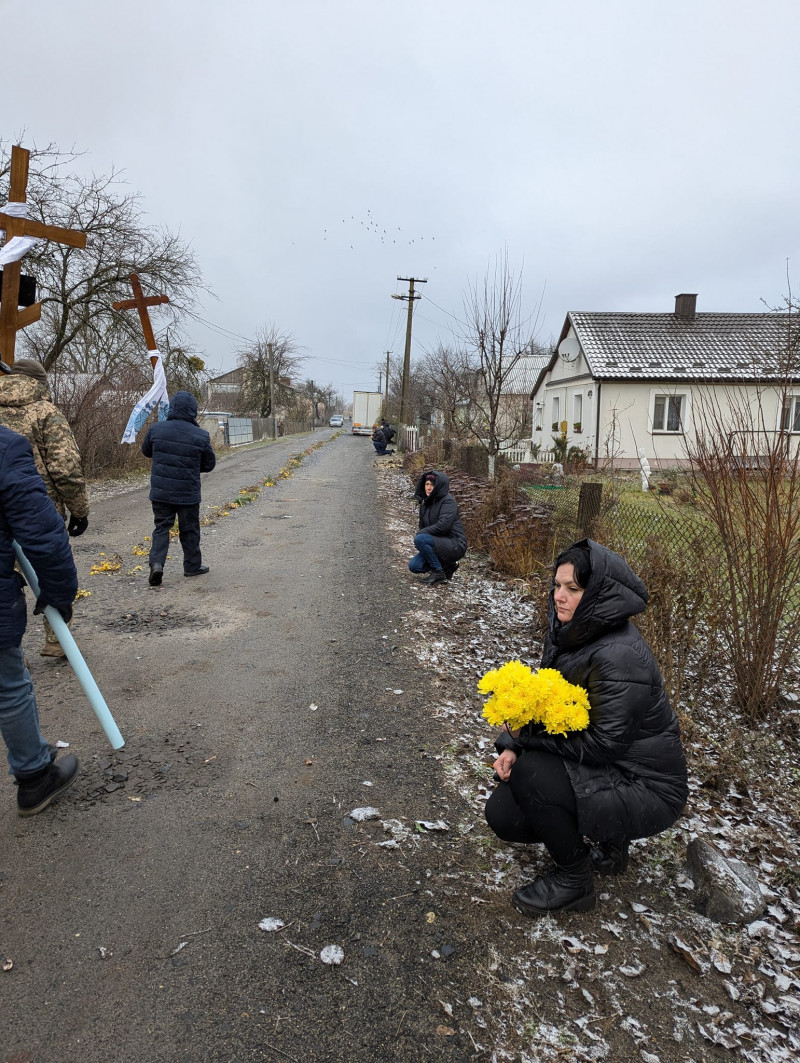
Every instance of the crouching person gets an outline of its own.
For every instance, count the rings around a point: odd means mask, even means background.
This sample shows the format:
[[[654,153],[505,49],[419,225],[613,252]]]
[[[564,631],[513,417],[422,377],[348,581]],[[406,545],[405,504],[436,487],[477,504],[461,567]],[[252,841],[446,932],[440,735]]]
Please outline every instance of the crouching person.
[[[688,795],[687,772],[677,719],[670,705],[660,672],[649,646],[630,619],[644,610],[649,593],[622,557],[591,540],[584,540],[557,557],[548,610],[548,627],[541,667],[557,669],[568,682],[584,688],[589,700],[589,724],[583,731],[547,734],[541,725],[532,723],[513,733],[504,728],[496,744],[499,754],[494,766],[500,782],[486,804],[486,818],[493,831],[506,842],[541,843],[553,858],[554,869],[516,890],[511,901],[516,910],[533,918],[557,911],[588,911],[595,906],[594,874],[619,874],[627,868],[629,841],[657,834],[672,826],[681,814]]]
[[[30,444],[19,434],[0,425],[0,731],[7,749],[9,767],[18,784],[17,799],[19,816],[29,816],[38,813],[74,782],[78,771],[78,760],[70,754],[55,762],[55,749],[50,747],[41,734],[34,691],[20,642],[26,626],[26,607],[22,577],[14,570],[15,558],[13,540],[17,541],[37,574],[41,590],[35,612],[40,613],[46,605],[54,606],[68,623],[77,589],[77,575],[64,522],[50,499],[36,466]]]
[[[432,471],[421,475],[414,495],[420,501],[419,520],[419,531],[413,542],[418,552],[409,562],[409,570],[414,574],[430,573],[423,582],[433,584],[451,579],[467,549],[466,534],[459,515],[457,502],[449,491],[449,477],[443,472]]]

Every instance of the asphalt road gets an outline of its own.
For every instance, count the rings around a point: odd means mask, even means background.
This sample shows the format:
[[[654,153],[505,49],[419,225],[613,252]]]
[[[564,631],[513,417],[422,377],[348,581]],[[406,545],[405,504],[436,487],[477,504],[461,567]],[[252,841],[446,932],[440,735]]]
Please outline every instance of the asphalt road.
[[[82,763],[77,784],[45,813],[25,821],[16,817],[12,784],[4,784],[0,815],[0,955],[14,964],[0,975],[0,1049],[4,1063],[302,1060],[306,1061],[461,1060],[475,1057],[468,1032],[445,1015],[440,1000],[466,1000],[474,977],[476,943],[460,897],[443,888],[449,854],[435,843],[389,849],[376,843],[392,839],[377,821],[355,825],[346,814],[357,806],[377,806],[384,820],[437,819],[443,798],[439,765],[427,754],[440,740],[423,674],[397,644],[392,619],[411,604],[408,577],[387,563],[390,554],[375,488],[374,453],[369,441],[344,434],[312,453],[294,474],[202,531],[207,577],[184,579],[176,542],[160,590],[147,587],[147,560],[130,552],[152,530],[146,488],[94,504],[89,532],[74,542],[81,583],[93,596],[77,603],[73,631],[127,741],[123,752],[114,756],[66,663],[40,659],[41,629],[32,619],[25,640],[46,737],[68,741]],[[226,502],[313,442],[307,436],[236,454],[204,479],[204,507]],[[119,574],[88,575],[102,553],[124,556]],[[346,957],[339,967],[321,963],[320,950],[338,944]],[[258,929],[268,916],[289,924],[277,933]]]

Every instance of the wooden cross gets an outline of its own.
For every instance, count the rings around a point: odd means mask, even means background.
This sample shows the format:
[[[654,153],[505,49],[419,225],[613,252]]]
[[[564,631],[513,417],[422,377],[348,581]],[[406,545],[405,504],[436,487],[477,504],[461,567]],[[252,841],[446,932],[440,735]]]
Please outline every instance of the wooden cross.
[[[41,305],[39,301],[19,312],[18,306],[21,266],[21,261],[6,264],[3,270],[2,294],[0,298],[0,357],[8,366],[14,363],[16,332],[40,319]],[[5,229],[7,242],[18,235],[50,240],[81,249],[86,247],[86,234],[73,230],[45,224],[32,219],[17,217],[0,211],[0,229]],[[9,203],[26,203],[30,151],[13,145],[11,159],[10,188],[8,198]]]
[[[133,299],[119,301],[112,304],[113,309],[120,311],[132,309],[138,310],[148,352],[156,351],[157,347],[149,314],[148,307],[168,303],[170,299],[165,295],[145,297],[137,274],[133,273],[129,276],[134,295]],[[155,368],[156,362],[156,356],[151,354],[151,363]]]

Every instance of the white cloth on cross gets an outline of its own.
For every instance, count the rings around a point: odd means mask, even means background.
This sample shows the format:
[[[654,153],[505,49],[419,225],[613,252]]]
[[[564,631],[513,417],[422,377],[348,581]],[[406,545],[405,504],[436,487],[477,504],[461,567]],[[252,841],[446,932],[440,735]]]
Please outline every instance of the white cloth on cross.
[[[39,238],[24,236],[19,236],[11,239],[0,249],[0,267],[18,261],[39,242]],[[11,217],[22,218],[28,218],[28,204],[24,202],[7,202],[1,211]],[[4,234],[5,230],[0,228],[0,233]]]
[[[154,409],[158,404],[158,419],[162,421],[166,420],[169,402],[165,372],[159,352],[151,349],[149,356],[156,359],[153,369],[154,384],[144,397],[138,401],[131,414],[122,439],[123,443],[135,443],[137,434]]]

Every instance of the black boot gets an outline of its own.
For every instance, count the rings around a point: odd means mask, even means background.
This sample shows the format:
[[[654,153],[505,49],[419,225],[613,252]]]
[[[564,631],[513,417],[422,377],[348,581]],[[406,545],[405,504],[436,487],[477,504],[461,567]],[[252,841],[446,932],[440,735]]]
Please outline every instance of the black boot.
[[[18,788],[17,799],[19,816],[30,816],[41,812],[53,799],[71,786],[77,776],[79,765],[75,755],[67,755],[57,762],[53,762],[29,776],[16,777]]]
[[[430,585],[446,581],[447,578],[444,570],[441,568],[432,570],[430,574],[422,582]]]
[[[163,576],[163,564],[157,563],[150,564],[149,585],[152,586],[157,586],[161,585]]]
[[[627,840],[622,842],[601,842],[593,846],[590,853],[591,861],[595,872],[604,876],[621,874],[627,869],[629,861],[629,844]]]
[[[453,563],[448,565],[443,566],[445,574],[447,580],[450,581],[459,567],[458,561]]]
[[[515,891],[512,898],[512,905],[518,911],[531,917],[536,917],[559,911],[588,911],[595,907],[596,901],[591,861],[587,854],[567,867],[556,865],[555,871],[539,877],[533,882]]]

